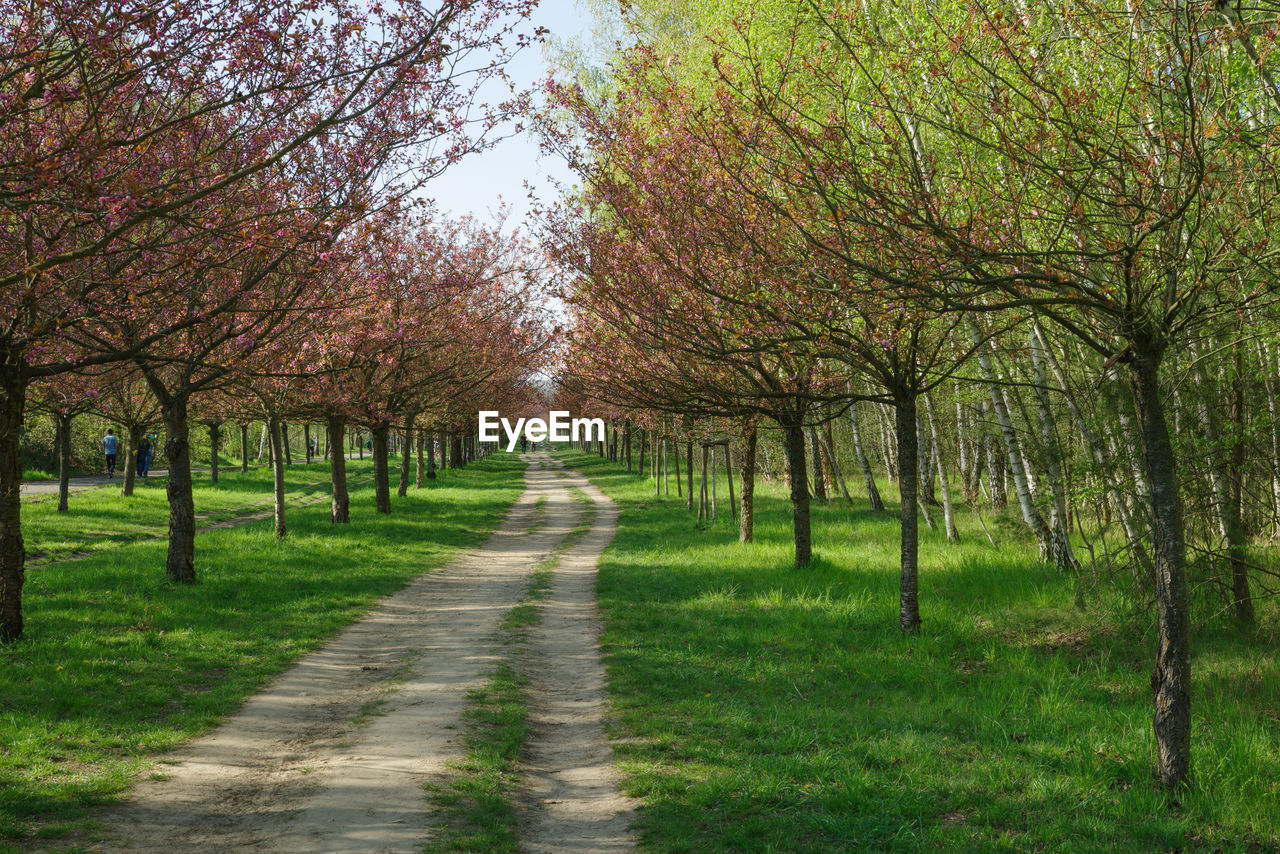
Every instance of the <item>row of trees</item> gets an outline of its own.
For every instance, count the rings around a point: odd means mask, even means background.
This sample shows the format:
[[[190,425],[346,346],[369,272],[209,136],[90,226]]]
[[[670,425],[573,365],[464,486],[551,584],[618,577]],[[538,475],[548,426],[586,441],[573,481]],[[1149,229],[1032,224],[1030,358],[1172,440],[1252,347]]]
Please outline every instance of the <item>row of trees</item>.
[[[501,117],[523,107],[522,95],[486,107],[473,96],[527,40],[515,31],[531,6],[530,0],[401,0],[394,4],[305,0],[209,0],[177,4],[156,0],[57,0],[51,3],[0,2],[0,476],[0,641],[21,637],[24,557],[19,498],[21,428],[34,384],[43,399],[63,397],[68,413],[90,398],[135,432],[158,419],[164,428],[170,514],[167,574],[180,583],[195,579],[190,439],[192,420],[211,425],[253,417],[267,421],[279,461],[281,419],[327,420],[339,436],[344,419],[369,425],[383,448],[390,425],[429,412],[432,425],[459,425],[475,395],[520,395],[521,378],[540,343],[532,274],[497,228],[439,221],[413,201],[433,176],[480,146]],[[346,517],[341,454],[335,456],[335,519]]]
[[[1238,619],[1252,620],[1250,538],[1274,530],[1277,472],[1274,310],[1280,98],[1271,67],[1278,32],[1264,13],[1223,4],[1061,2],[1033,7],[999,0],[958,0],[940,5],[763,0],[659,14],[656,4],[635,4],[631,43],[604,74],[554,91],[560,121],[547,131],[584,179],[585,192],[546,215],[546,240],[570,275],[561,294],[575,317],[576,340],[565,385],[625,420],[669,436],[714,418],[746,438],[766,420],[782,431],[792,492],[796,565],[810,561],[807,451],[822,448],[820,425],[871,404],[893,413],[892,459],[901,497],[900,626],[918,630],[917,518],[937,472],[948,520],[952,473],[968,496],[1005,494],[1006,475],[1021,517],[1047,559],[1068,572],[1079,566],[1070,532],[1081,503],[1118,522],[1122,535],[1090,521],[1088,534],[1116,543],[1154,601],[1158,637],[1153,682],[1159,777],[1170,788],[1185,782],[1190,770],[1191,684],[1188,535],[1198,554],[1219,557]],[[743,484],[744,535],[749,536],[749,488]],[[957,449],[948,466],[942,436]]]

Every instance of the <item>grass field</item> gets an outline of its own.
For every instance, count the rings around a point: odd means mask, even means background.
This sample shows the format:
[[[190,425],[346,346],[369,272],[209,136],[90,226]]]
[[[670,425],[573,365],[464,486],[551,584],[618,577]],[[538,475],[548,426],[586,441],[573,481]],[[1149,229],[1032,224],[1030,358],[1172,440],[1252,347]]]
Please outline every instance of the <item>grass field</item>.
[[[22,499],[23,532],[30,558],[38,560],[87,551],[114,550],[118,545],[167,532],[169,510],[163,478],[137,478],[134,495],[126,499],[120,496],[120,481],[70,494],[68,513],[57,513],[57,494]],[[208,472],[193,472],[197,526],[220,521],[251,510],[269,510],[272,505],[272,473],[268,467],[256,467],[243,474],[238,469],[220,472],[218,484],[210,484]],[[329,492],[329,468],[325,463],[284,467],[286,489],[293,504],[311,495]],[[353,481],[372,477],[372,463],[355,464],[349,475]]]
[[[71,513],[55,515],[53,501],[23,506],[28,547],[36,550],[75,549],[92,542],[97,552],[86,558],[31,569],[25,587],[26,635],[22,641],[0,649],[0,850],[18,850],[32,837],[56,837],[89,819],[90,808],[119,796],[160,752],[206,731],[276,673],[426,569],[440,565],[459,550],[479,544],[519,494],[523,462],[501,454],[459,470],[447,470],[431,486],[394,500],[392,516],[375,515],[371,483],[351,490],[351,525],[330,526],[327,501],[289,511],[289,538],[277,544],[268,521],[197,535],[197,584],[174,588],[164,577],[165,541],[103,542],[166,524],[162,486],[141,483],[138,497],[121,499],[115,486],[73,496]],[[197,477],[196,511],[214,513],[270,498],[270,473],[228,474],[216,488]],[[326,468],[316,465],[287,470],[292,486],[325,478]],[[371,474],[371,461],[351,461],[349,473],[354,481]]]
[[[1074,607],[1075,581],[1037,563],[1032,546],[1011,536],[1014,524],[992,528],[1001,547],[992,549],[972,515],[959,516],[963,544],[949,547],[939,535],[922,530],[920,582],[923,630],[911,638],[897,630],[897,516],[835,502],[814,508],[815,564],[803,572],[792,568],[789,504],[777,488],[757,492],[756,543],[742,546],[727,512],[711,526],[698,527],[675,497],[656,500],[650,482],[591,455],[563,451],[561,455],[623,505],[617,537],[601,563],[599,583],[617,751],[631,794],[644,799],[639,821],[645,849],[659,852],[1002,851],[1105,852],[1280,851],[1280,668],[1276,660],[1277,608],[1267,602],[1257,631],[1242,633],[1219,620],[1201,623],[1195,637],[1194,786],[1173,799],[1154,784],[1149,677],[1154,647],[1153,616],[1138,614],[1104,587],[1090,592],[1083,611]]]

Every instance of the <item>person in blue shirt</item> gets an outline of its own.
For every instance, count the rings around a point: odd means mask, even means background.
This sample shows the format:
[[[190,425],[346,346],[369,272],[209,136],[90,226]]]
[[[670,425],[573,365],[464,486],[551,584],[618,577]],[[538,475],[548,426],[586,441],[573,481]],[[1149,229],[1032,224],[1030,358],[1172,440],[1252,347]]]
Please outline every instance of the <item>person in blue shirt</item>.
[[[109,429],[106,436],[102,439],[102,443],[105,454],[108,477],[114,477],[119,441],[115,435],[113,430]]]

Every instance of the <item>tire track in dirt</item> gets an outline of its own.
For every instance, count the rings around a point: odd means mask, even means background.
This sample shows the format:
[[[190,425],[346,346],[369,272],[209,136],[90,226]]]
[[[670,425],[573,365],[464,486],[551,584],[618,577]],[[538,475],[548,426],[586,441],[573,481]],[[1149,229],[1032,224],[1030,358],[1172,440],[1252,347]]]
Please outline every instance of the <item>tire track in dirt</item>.
[[[444,773],[447,763],[461,755],[461,715],[468,690],[479,685],[500,656],[493,643],[498,619],[522,597],[532,568],[565,536],[576,518],[569,497],[552,473],[532,465],[526,474],[526,490],[486,545],[415,581],[270,684],[213,732],[162,758],[163,779],[142,781],[123,805],[100,817],[106,827],[95,845],[101,849],[152,852],[192,851],[339,852],[417,851],[431,824],[422,783]],[[539,499],[546,496],[545,523],[529,533]]]
[[[613,537],[617,508],[580,475],[555,473],[562,466],[544,454],[527,455],[526,489],[486,545],[415,581],[272,682],[213,732],[161,758],[152,779],[141,782],[126,801],[98,816],[103,826],[89,839],[75,840],[89,850],[153,852],[417,852],[431,834],[433,821],[422,784],[449,778],[449,764],[463,756],[467,692],[480,686],[507,653],[498,645],[498,622],[525,595],[532,571],[582,518],[568,487],[583,489],[596,505],[596,522],[582,539],[562,554],[521,666],[528,666],[533,733],[522,765],[521,826],[528,852],[620,852],[633,850],[631,801],[621,798],[604,729],[604,679],[597,647],[594,583],[597,558]]]
[[[595,522],[585,537],[559,557],[547,596],[540,607],[541,621],[531,630],[524,659],[529,679],[531,737],[521,767],[523,794],[522,837],[527,853],[570,852],[577,854],[619,854],[635,850],[636,842],[629,829],[634,820],[634,802],[620,794],[620,779],[603,726],[606,712],[604,672],[598,646],[600,627],[596,607],[596,573],[599,557],[614,537],[618,512],[616,505],[581,475],[567,471],[563,482],[584,492],[595,504]]]

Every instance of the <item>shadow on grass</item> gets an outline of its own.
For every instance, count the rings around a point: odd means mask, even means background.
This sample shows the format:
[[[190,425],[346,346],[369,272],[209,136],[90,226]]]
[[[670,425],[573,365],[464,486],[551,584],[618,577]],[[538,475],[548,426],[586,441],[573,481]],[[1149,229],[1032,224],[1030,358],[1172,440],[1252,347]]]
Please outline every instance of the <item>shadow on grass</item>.
[[[1152,641],[1142,627],[1115,619],[1120,610],[1102,590],[1083,612],[1074,607],[1073,580],[1039,563],[1032,545],[1021,540],[993,550],[968,516],[971,533],[959,547],[922,531],[920,584],[924,627],[915,637],[897,631],[897,515],[832,504],[814,507],[815,563],[804,571],[791,566],[790,503],[766,485],[757,496],[756,543],[742,547],[725,519],[700,531],[677,500],[654,501],[649,481],[573,453],[567,458],[623,504],[617,537],[601,563],[599,588],[619,756],[632,794],[642,797],[641,828],[647,847],[663,851],[1280,851],[1280,715],[1280,667],[1262,640],[1208,624],[1197,637],[1194,787],[1173,800],[1154,784],[1149,680]]]
[[[521,491],[522,462],[502,454],[441,476],[433,489],[414,490],[404,499],[394,498],[391,516],[374,513],[372,485],[352,490],[352,523],[330,525],[327,502],[286,511],[290,534],[282,543],[274,540],[270,520],[196,536],[197,584],[175,587],[164,579],[164,541],[126,544],[76,562],[45,567],[29,575],[25,592],[27,631],[23,640],[0,650],[0,840],[53,835],[85,816],[89,807],[118,796],[155,753],[185,741],[212,726],[273,675],[421,573],[444,563],[459,550],[480,545]]]

